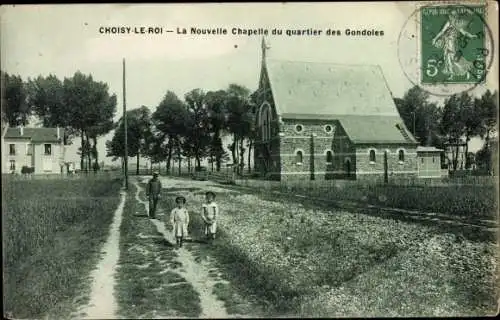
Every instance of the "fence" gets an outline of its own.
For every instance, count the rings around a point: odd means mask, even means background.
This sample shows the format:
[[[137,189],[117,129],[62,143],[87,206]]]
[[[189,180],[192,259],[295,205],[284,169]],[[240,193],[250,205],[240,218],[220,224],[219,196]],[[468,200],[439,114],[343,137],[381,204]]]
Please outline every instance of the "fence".
[[[57,180],[66,179],[64,180],[73,179],[111,179],[123,177],[121,171],[98,171],[96,172],[92,171],[86,173],[84,172],[69,174],[6,174],[2,174],[2,180],[7,182],[10,180]]]

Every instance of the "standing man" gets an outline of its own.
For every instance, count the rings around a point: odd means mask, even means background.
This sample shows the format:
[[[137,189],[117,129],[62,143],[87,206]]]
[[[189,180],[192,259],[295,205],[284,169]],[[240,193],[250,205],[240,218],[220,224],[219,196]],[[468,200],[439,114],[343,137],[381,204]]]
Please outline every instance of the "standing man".
[[[153,178],[149,180],[147,187],[146,193],[148,197],[149,201],[149,217],[153,219],[155,219],[155,215],[156,211],[157,203],[158,202],[162,186],[161,183],[158,178],[158,172],[154,172],[153,174]]]

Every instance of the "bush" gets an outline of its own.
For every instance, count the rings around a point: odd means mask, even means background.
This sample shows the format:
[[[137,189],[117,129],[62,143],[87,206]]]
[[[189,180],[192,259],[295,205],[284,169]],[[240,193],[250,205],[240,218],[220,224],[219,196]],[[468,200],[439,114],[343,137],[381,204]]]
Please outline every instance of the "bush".
[[[30,174],[34,172],[35,168],[33,167],[23,166],[21,170],[21,173],[24,174]]]

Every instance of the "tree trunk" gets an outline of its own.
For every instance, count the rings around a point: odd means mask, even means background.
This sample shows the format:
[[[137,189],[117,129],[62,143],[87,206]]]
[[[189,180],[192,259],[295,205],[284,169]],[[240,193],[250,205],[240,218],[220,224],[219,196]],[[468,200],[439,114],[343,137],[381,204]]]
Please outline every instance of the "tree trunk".
[[[181,152],[181,148],[179,143],[178,146],[178,173],[180,177],[181,175],[181,159],[182,161]]]
[[[191,171],[191,157],[189,157],[187,158],[188,162],[188,172],[190,175]]]
[[[240,150],[239,159],[240,157],[240,174],[243,175],[244,171],[244,154],[245,150],[244,145],[244,138],[242,137],[239,144]]]
[[[136,171],[136,175],[139,175],[139,158],[140,156],[138,152],[137,154],[136,158],[137,156]]]
[[[167,173],[166,171],[167,176],[170,172],[171,163],[172,155],[172,147],[173,143],[171,135],[169,138],[168,147],[167,163],[166,167]]]
[[[196,164],[196,168],[199,169],[201,165],[201,161],[199,155],[195,155]]]
[[[240,172],[239,167],[239,144],[238,146],[239,141],[237,137],[235,135],[234,140],[234,144],[235,156],[235,160],[233,163],[236,168],[236,172],[239,176]]]
[[[234,136],[233,138],[233,142],[230,146],[231,155],[232,155],[233,164],[237,163],[236,162],[236,140]]]
[[[86,142],[87,146],[86,145],[87,157],[87,172],[90,171],[92,163],[92,156],[90,150],[91,150],[90,146],[90,142],[89,138],[88,133],[85,133]]]
[[[452,158],[453,160],[453,171],[455,172],[457,169],[458,161],[459,145],[457,144],[455,148],[455,153],[454,153]]]
[[[251,171],[251,156],[253,144],[253,140],[251,139],[249,139],[248,150],[248,172],[250,175]]]
[[[83,171],[84,169],[84,161],[85,155],[84,148],[85,144],[84,133],[83,128],[81,131],[81,162],[80,171]]]
[[[221,167],[221,158],[223,153],[222,142],[220,136],[220,130],[216,130],[216,135],[214,138],[214,140],[216,144],[216,150],[215,157],[216,167],[216,171],[219,172]]]
[[[469,136],[466,136],[466,140],[465,153],[464,155],[465,159],[465,169],[468,169],[469,167],[468,150],[468,144],[470,139]]]
[[[94,156],[95,160],[94,158],[95,162],[94,165],[97,170],[98,166],[98,159],[97,142],[97,136],[94,136],[92,137],[93,141]]]
[[[214,158],[212,154],[210,156],[211,168],[212,173],[214,170]]]
[[[486,150],[488,151],[487,154],[489,155],[486,160],[486,165],[488,174],[491,174],[491,162],[490,145],[490,131],[488,127],[485,140]]]

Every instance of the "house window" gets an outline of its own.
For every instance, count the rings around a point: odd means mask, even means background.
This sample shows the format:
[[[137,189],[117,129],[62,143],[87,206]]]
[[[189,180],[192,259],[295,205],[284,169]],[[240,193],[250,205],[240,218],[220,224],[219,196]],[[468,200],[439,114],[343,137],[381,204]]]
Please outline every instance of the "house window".
[[[45,155],[49,155],[53,154],[51,152],[51,144],[46,144],[44,145]]]
[[[326,162],[327,164],[331,164],[333,161],[333,156],[332,151],[328,150],[326,153]]]
[[[31,144],[27,144],[26,155],[32,155],[32,151],[33,145]]]
[[[374,149],[371,149],[369,152],[369,159],[370,163],[375,163],[376,161],[376,154]]]
[[[299,133],[303,131],[303,126],[301,124],[297,124],[296,126],[295,124],[295,130],[298,134]]]
[[[15,161],[16,160],[10,160],[10,171],[14,171],[16,170]]]
[[[424,162],[424,158],[422,156],[421,161],[422,165]]]
[[[435,157],[433,155],[432,160],[432,162],[435,163]]]
[[[399,150],[398,153],[398,158],[399,162],[404,162],[404,150]]]
[[[9,155],[15,155],[16,153],[15,144],[9,144]]]
[[[299,151],[296,151],[295,156],[295,161],[297,165],[301,165],[303,161],[303,152],[301,150],[297,150]]]

